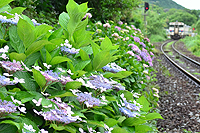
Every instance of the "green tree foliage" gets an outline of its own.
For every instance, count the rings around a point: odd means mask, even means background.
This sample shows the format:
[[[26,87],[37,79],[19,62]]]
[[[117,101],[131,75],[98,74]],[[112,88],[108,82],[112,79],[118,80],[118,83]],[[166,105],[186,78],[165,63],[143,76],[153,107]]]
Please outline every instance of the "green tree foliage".
[[[163,16],[158,14],[159,13],[157,13],[153,11],[149,12],[149,13],[147,17],[147,36],[151,38],[152,37],[155,35],[158,35],[162,38],[166,38],[166,33],[164,28],[165,24],[165,20]]]
[[[182,22],[186,24],[191,26],[192,25],[196,23],[197,19],[197,17],[193,14],[191,14],[183,10],[171,9],[170,8],[169,12],[166,13],[166,16],[168,16],[169,22],[173,22],[177,21]]]
[[[171,9],[171,8],[180,9],[184,9],[186,8],[178,4],[172,0],[143,0],[145,1],[151,3],[149,4],[154,4],[160,7]]]

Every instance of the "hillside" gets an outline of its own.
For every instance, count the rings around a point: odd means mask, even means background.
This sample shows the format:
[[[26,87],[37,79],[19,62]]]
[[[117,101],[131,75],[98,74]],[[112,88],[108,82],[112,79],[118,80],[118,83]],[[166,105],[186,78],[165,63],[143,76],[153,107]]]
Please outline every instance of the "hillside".
[[[163,7],[165,10],[166,8],[169,9],[173,8],[178,9],[184,9],[186,8],[178,4],[172,0],[144,0],[145,2],[149,2],[150,4],[154,4],[160,6],[158,7]]]

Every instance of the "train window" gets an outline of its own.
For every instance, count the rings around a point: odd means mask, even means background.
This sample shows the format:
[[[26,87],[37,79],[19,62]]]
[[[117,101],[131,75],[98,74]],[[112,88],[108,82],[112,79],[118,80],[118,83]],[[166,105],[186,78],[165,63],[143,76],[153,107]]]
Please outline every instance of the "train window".
[[[169,27],[173,28],[175,26],[173,25],[169,25]]]
[[[179,25],[179,27],[183,27],[183,25]]]
[[[178,28],[178,25],[175,25],[175,28]]]

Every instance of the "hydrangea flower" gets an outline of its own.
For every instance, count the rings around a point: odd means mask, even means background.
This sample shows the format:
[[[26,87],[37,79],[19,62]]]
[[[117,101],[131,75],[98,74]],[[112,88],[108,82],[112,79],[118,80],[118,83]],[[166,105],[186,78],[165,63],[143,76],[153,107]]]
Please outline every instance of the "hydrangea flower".
[[[72,45],[70,45],[68,40],[66,39],[64,44],[61,44],[62,47],[60,48],[62,52],[69,54],[75,54],[79,53],[79,50],[81,49],[78,49],[72,48]]]
[[[148,43],[149,42],[151,41],[147,38],[144,38],[144,41],[145,39]]]
[[[89,19],[90,17],[91,19],[92,15],[91,13],[86,13],[86,15],[82,18],[85,19],[86,19],[87,15]]]
[[[85,93],[77,93],[77,99],[80,103],[84,103],[87,107],[88,108],[96,106],[99,106],[101,104],[101,100],[98,99],[91,96],[91,93],[83,92]]]
[[[68,124],[74,122],[76,122],[78,120],[82,121],[82,119],[78,116],[73,116],[71,115],[75,113],[71,111],[71,107],[66,104],[67,103],[62,102],[60,98],[56,98],[56,100],[50,99],[50,100],[56,104],[55,109],[50,109],[50,111],[44,112],[40,111],[39,113],[38,111],[34,109],[33,111],[37,114],[43,116],[45,120],[50,121],[54,121],[60,123]]]
[[[48,82],[52,81],[53,82],[59,82],[59,73],[53,72],[53,70],[47,70],[43,72],[41,71],[40,71],[43,76],[44,76],[47,81]]]
[[[99,20],[97,23],[94,24],[97,25],[102,26],[102,24]]]
[[[131,54],[129,55],[134,56],[134,53],[132,51],[128,51],[127,54]]]
[[[140,42],[140,38],[138,37],[134,37],[136,36],[133,37],[135,42]]]
[[[0,87],[1,87],[9,85],[14,85],[18,83],[25,83],[24,80],[25,79],[19,79],[16,77],[13,78],[15,79],[11,81],[10,78],[8,78],[4,76],[1,76],[0,74]]]
[[[34,127],[32,125],[28,125],[24,123],[23,130],[22,128],[22,133],[33,133],[31,132],[35,133],[36,130],[32,128]]]
[[[133,44],[129,44],[128,46],[132,46],[131,49],[139,54],[141,53],[141,51],[138,47],[138,46]]]
[[[15,113],[17,110],[17,106],[14,106],[16,105],[12,103],[14,102],[3,100],[3,102],[0,98],[0,116],[2,116],[6,114]]]
[[[133,117],[140,116],[140,114],[136,112],[132,112],[132,111],[124,107],[120,108],[119,107],[119,111],[124,115],[128,117]]]
[[[114,62],[115,63],[110,63],[105,66],[102,68],[104,71],[108,71],[111,72],[116,73],[120,71],[126,71],[126,69],[124,69],[119,66]]]
[[[2,67],[9,73],[13,73],[17,71],[20,71],[25,70],[20,66],[22,66],[18,60],[17,63],[14,59],[13,62],[7,61],[0,61],[1,67]]]
[[[146,47],[146,46],[143,42],[139,42],[139,44],[143,46],[145,49]]]
[[[139,61],[142,61],[141,57],[139,55],[135,54],[134,56],[138,59],[135,60]]]
[[[119,21],[118,24],[121,25],[124,23],[121,21]]]
[[[102,25],[104,26],[102,27],[109,28],[112,26],[108,23]]]
[[[101,92],[103,92],[109,89],[124,90],[125,90],[125,87],[121,85],[121,84],[117,82],[112,80],[108,80],[108,79],[103,77],[103,75],[92,75],[91,77],[90,75],[90,80],[88,82],[93,85],[92,88],[95,89],[100,89]]]
[[[117,26],[114,27],[119,30],[120,31],[121,31],[121,27]]]

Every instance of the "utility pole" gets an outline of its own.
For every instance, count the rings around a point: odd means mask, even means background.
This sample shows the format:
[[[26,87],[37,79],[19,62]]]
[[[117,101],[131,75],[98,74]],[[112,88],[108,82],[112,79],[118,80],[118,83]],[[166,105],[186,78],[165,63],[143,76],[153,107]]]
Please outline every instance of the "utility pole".
[[[149,10],[149,3],[145,2],[144,5],[145,3],[144,8],[144,15],[143,13],[144,17],[144,21],[145,27],[146,33],[147,31],[147,25],[146,16],[149,15],[145,13]]]

